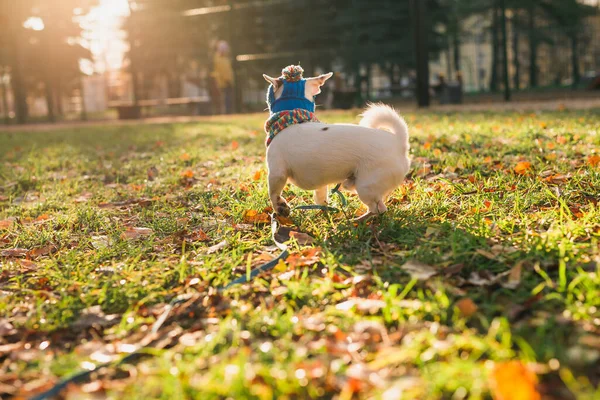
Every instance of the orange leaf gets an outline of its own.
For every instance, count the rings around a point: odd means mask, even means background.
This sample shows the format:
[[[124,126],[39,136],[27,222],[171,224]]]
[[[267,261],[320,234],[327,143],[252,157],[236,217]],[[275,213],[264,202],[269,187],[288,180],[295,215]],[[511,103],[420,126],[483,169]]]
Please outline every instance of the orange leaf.
[[[256,181],[260,180],[262,176],[262,172],[263,171],[259,170],[255,172],[253,176],[253,180]]]
[[[588,158],[588,164],[590,164],[592,166],[598,166],[600,163],[600,155],[590,155]]]
[[[514,169],[515,172],[520,175],[525,175],[531,168],[531,163],[526,161],[518,162]]]
[[[557,137],[556,141],[558,142],[556,143],[562,144],[566,144],[567,142],[567,138],[563,136],[558,136],[560,137]]]
[[[469,317],[473,315],[478,309],[477,305],[469,298],[463,298],[456,303],[456,306],[459,310],[462,316],[467,317]]]
[[[239,142],[235,141],[233,141],[232,140],[231,145],[232,150],[235,150],[239,148]]]
[[[192,233],[189,237],[192,241],[199,241],[201,242],[206,241],[210,241],[210,238],[202,229],[198,229],[198,230]]]
[[[509,361],[496,364],[492,372],[491,379],[492,393],[495,400],[539,400],[542,398],[536,388],[537,380],[537,376],[520,361]]]
[[[0,220],[0,229],[8,229],[14,224],[14,220],[12,219],[6,219],[4,220]]]
[[[188,169],[188,170],[183,171],[181,175],[185,178],[192,178],[194,177],[194,173],[193,171]]]
[[[288,217],[286,217],[279,215],[276,216],[278,222],[283,225],[294,225],[294,222]]]
[[[269,223],[270,222],[270,218],[268,214],[264,213],[258,213],[258,211],[254,210],[248,210],[244,213],[243,217],[243,221],[246,223],[263,224]]]
[[[47,214],[43,214],[39,216],[34,220],[37,222],[44,221],[50,219],[50,216]]]
[[[431,148],[432,144],[429,142],[425,142],[423,146],[424,148],[424,149],[428,150]]]
[[[190,158],[189,154],[187,153],[183,153],[183,154],[179,156],[180,160],[185,161],[189,160]]]

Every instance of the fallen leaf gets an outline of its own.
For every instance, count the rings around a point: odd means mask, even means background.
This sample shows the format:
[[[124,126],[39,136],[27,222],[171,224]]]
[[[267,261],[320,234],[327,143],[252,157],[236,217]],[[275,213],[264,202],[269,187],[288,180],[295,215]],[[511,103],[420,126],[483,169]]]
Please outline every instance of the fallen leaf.
[[[517,164],[514,168],[515,173],[519,174],[520,175],[525,175],[531,168],[531,163],[526,161],[524,161],[517,163]]]
[[[253,180],[256,181],[260,180],[262,176],[262,170],[258,170],[254,173],[253,178]]]
[[[9,219],[1,220],[0,221],[0,229],[4,229],[7,230],[11,228],[15,222],[16,219],[14,218],[7,218]]]
[[[302,232],[292,231],[290,231],[290,238],[294,238],[296,240],[299,245],[309,245],[313,243],[314,242],[314,238],[307,234]]]
[[[509,289],[514,289],[518,287],[521,281],[522,268],[523,262],[518,262],[509,272],[507,282],[503,283],[502,286]]]
[[[0,337],[4,337],[15,334],[17,332],[16,331],[13,326],[8,320],[4,318],[0,318]]]
[[[316,247],[303,250],[300,254],[292,254],[287,257],[286,263],[292,268],[303,266],[307,266],[315,264],[320,261],[321,248]]]
[[[151,167],[147,169],[147,177],[148,181],[153,181],[157,178],[159,173],[158,169],[154,166]]]
[[[129,240],[133,240],[153,234],[153,230],[149,228],[139,227],[129,227],[121,234],[121,238],[124,239]]]
[[[210,241],[210,237],[201,229],[198,229],[190,234],[188,237],[191,241],[200,241],[198,242]]]
[[[194,176],[194,172],[192,170],[188,169],[181,173],[181,176],[184,178],[193,178]]]
[[[231,149],[234,150],[238,149],[239,147],[239,142],[235,141],[232,141],[231,144]]]
[[[42,247],[33,249],[29,251],[27,255],[31,258],[35,258],[48,255],[53,253],[57,251],[57,247],[51,244]]]
[[[5,257],[25,257],[27,254],[29,250],[21,248],[14,248],[12,249],[6,249],[1,251],[3,252],[0,252],[0,256]]]
[[[539,400],[542,398],[536,388],[537,381],[537,376],[526,366],[520,361],[498,362],[494,367],[491,376],[491,383],[492,393],[495,400]]]
[[[208,248],[207,251],[208,254],[212,254],[217,252],[223,249],[227,246],[228,242],[225,240],[224,240],[220,242],[219,243]]]
[[[289,225],[287,226],[294,225],[294,221],[289,218],[290,217],[286,217],[279,215],[277,215],[276,218],[279,223],[283,225]]]
[[[435,268],[427,264],[414,260],[409,260],[399,268],[410,274],[413,279],[422,280],[426,280],[437,274],[438,272]]]
[[[97,236],[92,236],[91,239],[91,244],[94,248],[99,249],[108,248],[111,244],[112,246],[112,241],[108,236],[104,235],[101,235]]]
[[[82,310],[79,317],[72,325],[72,327],[81,330],[96,326],[101,327],[106,327],[117,324],[120,320],[120,314],[113,314],[107,315],[102,311],[101,306],[97,305]]]
[[[43,214],[39,216],[33,221],[36,222],[40,222],[45,221],[51,218],[50,217],[48,214]]]
[[[181,159],[179,160],[186,161],[190,160],[190,157],[188,153],[185,153],[181,154],[179,158]]]
[[[478,309],[477,305],[474,303],[472,299],[468,298],[463,298],[458,301],[457,300],[456,306],[459,310],[462,316],[467,318],[473,315]]]
[[[594,166],[598,166],[600,163],[600,155],[590,155],[587,161],[589,165]]]
[[[243,222],[245,223],[262,224],[266,224],[270,223],[270,216],[266,213],[259,213],[258,211],[254,210],[248,210],[244,212],[243,217]]]
[[[380,310],[386,306],[386,302],[382,300],[375,299],[361,298],[351,298],[336,305],[336,309],[342,311],[348,311],[355,307],[359,311],[368,313],[372,314],[376,313]]]

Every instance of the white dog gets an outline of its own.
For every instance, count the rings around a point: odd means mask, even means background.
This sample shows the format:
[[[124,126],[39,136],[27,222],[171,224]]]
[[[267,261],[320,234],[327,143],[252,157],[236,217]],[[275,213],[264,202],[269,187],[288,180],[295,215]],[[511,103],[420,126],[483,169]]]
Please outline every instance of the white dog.
[[[344,188],[355,191],[362,202],[368,207],[368,212],[360,218],[385,212],[387,208],[384,202],[389,194],[402,183],[410,168],[408,130],[407,124],[391,107],[381,104],[374,104],[369,106],[363,114],[359,125],[349,124],[329,124],[317,122],[306,122],[289,125],[269,139],[266,156],[268,172],[269,195],[274,209],[279,215],[289,216],[290,208],[281,195],[288,180],[302,189],[315,191],[314,198],[316,204],[325,205],[328,199],[328,186],[342,182]],[[320,93],[320,88],[333,74],[329,73],[314,78],[302,79],[304,83],[304,99],[295,99],[301,102],[312,102],[314,111],[314,96]],[[269,108],[281,98],[286,84],[284,77],[276,78],[262,75],[272,85],[267,94],[271,93]],[[294,97],[287,93],[284,98]]]

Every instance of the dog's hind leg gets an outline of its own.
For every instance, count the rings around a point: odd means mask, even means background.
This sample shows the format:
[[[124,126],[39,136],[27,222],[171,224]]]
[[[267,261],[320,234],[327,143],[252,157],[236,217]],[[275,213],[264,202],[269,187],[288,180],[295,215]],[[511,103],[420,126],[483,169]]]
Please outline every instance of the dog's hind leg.
[[[269,186],[269,196],[272,203],[272,206],[276,213],[283,216],[289,216],[290,212],[290,208],[286,201],[280,196],[287,182],[287,177],[281,175],[269,174],[268,178]]]
[[[358,219],[361,220],[373,215],[384,213],[387,209],[387,208],[384,202],[385,195],[385,191],[373,176],[371,176],[369,182],[357,181],[356,186],[356,190],[359,198],[368,208],[368,212]]]
[[[328,196],[328,190],[327,186],[325,186],[315,190],[314,195],[314,200],[315,204],[320,205],[325,205],[327,204]]]

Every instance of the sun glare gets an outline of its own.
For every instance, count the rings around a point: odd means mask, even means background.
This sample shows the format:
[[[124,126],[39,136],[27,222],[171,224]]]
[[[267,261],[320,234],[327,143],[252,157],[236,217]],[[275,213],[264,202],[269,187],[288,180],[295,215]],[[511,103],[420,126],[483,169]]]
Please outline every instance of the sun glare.
[[[123,56],[127,48],[121,29],[121,22],[129,13],[127,0],[101,0],[99,5],[91,10],[89,14],[81,18],[81,26],[86,31],[84,34],[84,41],[96,58],[95,67],[96,71],[116,70],[122,68]]]
[[[25,21],[23,25],[25,28],[34,30],[35,31],[40,31],[44,30],[45,26],[43,21],[41,18],[37,17],[31,17]]]

